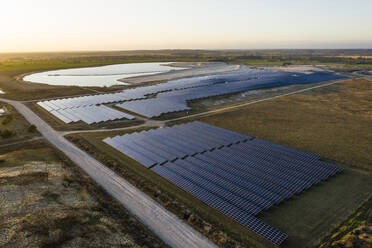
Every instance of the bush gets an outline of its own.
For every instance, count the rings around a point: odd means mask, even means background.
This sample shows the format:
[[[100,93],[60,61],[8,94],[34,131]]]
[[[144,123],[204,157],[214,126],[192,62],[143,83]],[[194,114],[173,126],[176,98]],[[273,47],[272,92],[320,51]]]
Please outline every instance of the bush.
[[[13,136],[14,134],[14,132],[7,129],[6,129],[2,131],[1,132],[0,136],[3,138],[9,138]]]
[[[283,61],[282,66],[288,66],[293,64],[290,62],[284,62]]]
[[[27,132],[34,133],[38,130],[37,129],[35,125],[30,125],[27,130],[29,131]]]
[[[3,121],[2,122],[3,125],[7,125],[9,123],[13,120],[13,116],[11,115],[7,115]]]

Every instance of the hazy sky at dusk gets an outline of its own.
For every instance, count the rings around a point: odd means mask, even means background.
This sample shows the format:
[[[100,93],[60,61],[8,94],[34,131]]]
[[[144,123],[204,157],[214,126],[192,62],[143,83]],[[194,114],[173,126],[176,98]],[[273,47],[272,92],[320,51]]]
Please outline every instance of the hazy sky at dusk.
[[[62,1],[32,0],[13,0],[11,1],[2,1],[0,11],[0,52],[75,50],[116,50],[139,49],[188,48],[217,49],[238,48],[372,48],[372,0],[261,0],[194,0],[180,1],[163,0],[159,1],[141,0],[66,0]]]

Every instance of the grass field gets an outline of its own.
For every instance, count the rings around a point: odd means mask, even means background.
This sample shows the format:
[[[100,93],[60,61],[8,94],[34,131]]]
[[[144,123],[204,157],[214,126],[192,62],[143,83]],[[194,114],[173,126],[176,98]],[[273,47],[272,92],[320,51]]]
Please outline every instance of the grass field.
[[[244,107],[235,111],[223,113],[199,119],[204,122],[277,143],[319,155],[327,161],[335,163],[345,168],[342,173],[300,195],[293,198],[261,214],[261,219],[285,232],[290,236],[283,247],[313,246],[317,244],[335,228],[371,197],[372,187],[372,137],[371,129],[372,125],[371,102],[372,84],[366,80],[353,79],[340,84],[318,89],[302,94],[298,94]]]
[[[266,223],[272,225],[288,234],[288,238],[283,245],[283,247],[315,247],[321,242],[324,237],[328,235],[359,208],[365,202],[371,197],[372,185],[372,174],[352,168],[348,167],[344,165],[344,171],[340,174],[333,177],[288,200],[264,212],[260,213],[258,217]]]
[[[0,133],[1,131],[0,140],[0,145],[2,145],[23,140],[32,138],[40,135],[38,131],[30,129],[30,124],[25,120],[23,116],[18,113],[13,107],[7,104],[0,102],[0,108],[4,108],[7,112],[5,114],[0,116]],[[6,130],[10,132],[9,137],[4,136],[3,134]]]
[[[245,107],[229,112],[217,114],[199,119],[204,122],[302,150],[319,155],[326,160],[344,167],[343,172],[289,200],[262,213],[258,216],[265,222],[287,233],[289,237],[282,247],[314,247],[320,244],[325,237],[332,234],[342,222],[346,220],[364,203],[371,197],[372,187],[372,160],[370,152],[372,142],[370,129],[372,125],[371,110],[371,82],[359,79],[351,79],[338,84],[300,94],[280,98]],[[262,245],[262,242],[255,243],[251,238],[256,239],[247,233],[241,226],[235,224],[195,199],[189,196],[132,160],[106,145],[101,140],[106,137],[125,133],[123,132],[111,133],[89,133],[78,135],[81,142],[88,142],[86,149],[105,162],[104,157],[108,157],[117,161],[117,167],[121,167],[156,187],[178,201],[184,204],[210,223],[225,231],[229,236],[246,244]],[[128,176],[128,173],[122,171],[121,175]]]
[[[334,247],[338,248],[349,247],[369,247],[372,242],[372,198],[358,209],[346,220],[338,227],[328,236],[321,241],[320,248],[327,247]]]
[[[5,248],[18,247],[163,247],[168,247],[131,215],[118,203],[109,196],[87,176],[49,144],[41,140],[0,149],[0,194],[2,201],[0,201],[0,246]]]
[[[309,91],[305,93],[275,99],[247,106],[240,109],[200,119],[205,122],[242,133],[299,149],[329,159],[366,169],[372,170],[372,134],[371,130],[372,122],[372,84],[368,81],[360,79],[351,79],[343,83]]]

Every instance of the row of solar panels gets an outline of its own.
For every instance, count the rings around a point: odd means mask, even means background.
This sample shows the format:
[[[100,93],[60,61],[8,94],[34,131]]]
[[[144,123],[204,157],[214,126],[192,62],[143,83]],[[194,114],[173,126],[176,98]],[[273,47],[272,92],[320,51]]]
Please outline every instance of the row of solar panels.
[[[104,139],[104,142],[132,158],[138,161],[147,167],[179,159],[206,151],[230,145],[234,143],[247,141],[251,137],[227,130],[212,126],[199,122],[192,122],[175,126],[149,130],[131,134]]]
[[[189,110],[190,109],[187,105],[187,101],[209,97],[229,94],[264,88],[283,86],[293,84],[304,84],[337,79],[342,76],[323,73],[304,74],[282,73],[272,73],[256,78],[251,78],[241,81],[227,81],[223,83],[206,85],[196,88],[189,88],[181,90],[165,92],[157,94],[156,98],[139,100],[121,103],[115,106],[134,112],[149,118],[156,117],[166,113]]]
[[[68,122],[69,118],[63,118],[64,115],[61,110],[70,109],[74,109],[79,107],[92,106],[99,104],[115,102],[125,102],[117,105],[117,106],[150,118],[162,115],[166,113],[189,110],[190,109],[187,105],[187,101],[196,99],[233,93],[261,88],[279,86],[300,83],[310,83],[340,78],[340,76],[331,74],[321,73],[306,74],[286,72],[273,72],[252,70],[242,66],[242,69],[229,73],[206,76],[181,79],[155,85],[130,89],[117,93],[103,94],[38,102],[38,104],[48,111]],[[156,98],[143,99],[151,94],[157,94]]]
[[[280,245],[287,238],[285,234],[273,228],[269,228],[264,223],[254,218],[260,211],[268,209],[271,205],[276,204],[333,175],[342,169],[339,167],[316,160],[311,160],[293,152],[290,159],[286,149],[280,150],[268,148],[258,148],[259,152],[255,153],[249,148],[258,146],[255,140],[241,143],[189,157],[159,166],[152,167],[153,171],[182,188],[196,197],[213,207],[229,216],[275,244]],[[274,159],[272,153],[278,153]]]
[[[178,102],[173,99],[169,98],[164,98],[160,99],[156,98],[155,99],[151,98],[152,99],[146,99],[139,101],[127,102],[114,105],[117,107],[133,112],[146,117],[151,118],[159,116],[163,114],[176,112],[181,111],[191,110],[192,109],[186,105],[188,104],[184,101]]]
[[[262,140],[198,122],[190,123],[109,138],[103,140],[108,144],[154,171],[171,182],[255,232],[277,245],[285,241],[286,235],[262,222],[255,217],[258,213],[280,202],[341,171],[340,167],[320,161],[318,156],[310,154]]]
[[[241,69],[227,73],[196,77],[187,78],[169,81],[169,82],[150,86],[140,87],[130,89],[117,93],[102,94],[53,100],[43,102],[48,111],[94,105],[107,103],[120,102],[146,98],[147,95],[154,94],[161,92],[171,91],[197,87],[211,85],[221,82],[230,82],[245,81],[253,79],[275,79],[282,80],[283,78],[287,78],[291,75],[296,75],[298,81],[306,81],[309,77],[304,74],[295,74],[288,72],[276,72],[252,70],[246,67],[241,67]],[[324,75],[311,75],[311,81],[318,80],[324,80]]]
[[[223,81],[235,81],[240,78],[244,78],[251,77],[251,73],[255,72],[255,74],[262,74],[266,72],[259,72],[244,68],[228,74],[220,74],[208,76],[197,77],[174,80],[164,83],[149,86],[133,88],[134,89],[128,89],[118,93],[101,94],[86,96],[76,97],[46,101],[43,101],[45,108],[49,111],[69,108],[73,108],[107,103],[127,101],[132,100],[146,98],[147,95],[173,90],[197,87],[212,84]]]
[[[200,184],[195,183],[195,180],[190,179],[190,175],[186,174],[176,166],[173,167],[174,163],[170,163],[165,166],[155,166],[152,170],[156,173],[199,199],[208,205],[214,208],[233,219],[242,225],[246,227],[275,244],[279,245],[286,239],[287,235],[257,219],[254,215],[249,214],[245,210],[246,206],[244,201],[241,201],[239,207],[229,202],[229,199],[236,199],[232,193],[216,189],[212,183],[205,180],[204,183]],[[225,193],[223,198],[219,195]]]
[[[64,122],[67,123],[82,121],[88,124],[103,122],[111,120],[123,119],[123,118],[132,120],[136,118],[131,115],[122,112],[108,107],[103,105],[97,106],[93,106],[89,106],[67,109],[53,110],[49,112]]]

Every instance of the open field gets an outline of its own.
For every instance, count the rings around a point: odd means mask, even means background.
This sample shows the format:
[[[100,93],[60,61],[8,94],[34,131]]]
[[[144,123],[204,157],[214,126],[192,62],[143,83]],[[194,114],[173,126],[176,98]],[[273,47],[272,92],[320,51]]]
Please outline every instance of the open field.
[[[359,208],[365,202],[371,198],[372,182],[372,174],[343,165],[344,170],[341,174],[337,175],[318,185],[313,187],[299,195],[292,198],[264,212],[261,212],[258,217],[266,223],[273,226],[287,233],[288,239],[283,243],[283,247],[315,247],[321,242],[324,237],[328,235]]]
[[[263,221],[287,233],[289,237],[283,247],[316,246],[339,225],[351,215],[365,202],[371,197],[372,186],[371,175],[371,156],[369,152],[371,146],[370,127],[372,123],[371,115],[370,98],[372,88],[370,82],[360,79],[350,79],[345,82],[300,94],[285,97],[249,106],[233,111],[205,117],[199,119],[204,122],[316,154],[329,161],[345,168],[342,173],[279,205],[270,209],[259,216]],[[202,204],[192,197],[184,194],[178,189],[134,161],[103,143],[102,139],[106,137],[126,133],[117,131],[109,133],[91,133],[72,135],[73,141],[127,178],[131,176],[134,183],[145,179],[144,191],[150,194],[157,190],[180,202],[218,229],[224,230],[229,236],[246,244],[253,243],[249,239],[245,241],[243,237],[248,236],[243,229]],[[222,217],[224,221],[216,221]],[[207,99],[203,101],[213,101]]]
[[[0,156],[0,207],[0,247],[7,247],[144,247],[166,247],[164,243],[157,238],[119,204],[110,197],[89,178],[67,159],[48,144],[40,141],[0,150]]]
[[[352,79],[343,83],[309,91],[305,93],[275,99],[261,103],[252,105],[233,111],[203,118],[201,120],[210,124],[215,125],[291,147],[344,163],[366,169],[372,169],[372,156],[370,152],[372,135],[370,131],[372,124],[371,100],[372,84],[366,80]]]
[[[0,108],[5,108],[5,114],[0,116],[0,145],[11,143],[23,140],[32,138],[40,135],[38,131],[32,127],[30,127],[30,124],[25,120],[23,116],[18,113],[13,107],[7,104],[0,102]]]
[[[319,242],[366,201],[371,197],[372,188],[371,179],[372,159],[370,151],[372,146],[370,127],[372,126],[371,103],[372,84],[366,80],[353,79],[340,84],[318,89],[304,93],[276,99],[265,102],[244,107],[235,111],[215,115],[199,119],[207,123],[225,128],[319,155],[326,160],[344,167],[344,172],[313,188],[303,194],[288,201],[262,214],[262,220],[286,232],[290,236],[283,246],[294,247],[299,244],[314,246]]]
[[[269,88],[247,91],[243,92],[210,97],[201,99],[192,100],[187,102],[189,107],[191,107],[191,110],[167,113],[153,119],[165,121],[183,117],[187,117],[192,115],[210,111],[218,110],[227,107],[235,106],[237,105],[277,96],[309,88],[310,87],[323,86],[324,82],[319,83],[315,83],[310,85],[306,84],[301,84],[286,86]],[[171,121],[168,123],[176,123]]]
[[[372,198],[358,209],[346,220],[327,237],[323,239],[320,245],[320,248],[327,247],[335,247],[339,248],[348,247],[369,247],[372,242]]]

